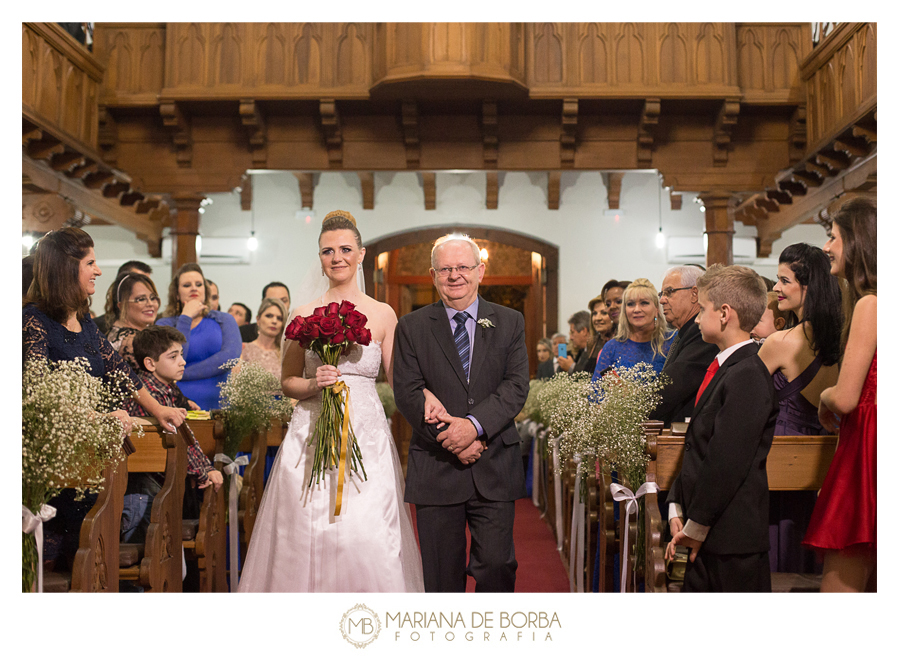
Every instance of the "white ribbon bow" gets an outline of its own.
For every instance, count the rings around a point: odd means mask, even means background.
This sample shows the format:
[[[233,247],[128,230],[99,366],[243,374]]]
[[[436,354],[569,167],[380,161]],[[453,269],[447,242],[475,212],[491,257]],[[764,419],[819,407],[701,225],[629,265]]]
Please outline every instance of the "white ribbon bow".
[[[628,556],[629,544],[628,540],[630,520],[630,514],[638,512],[638,504],[637,499],[648,493],[654,493],[659,491],[658,485],[654,482],[646,482],[639,487],[636,493],[622,485],[614,483],[610,484],[610,490],[615,501],[627,501],[625,508],[625,524],[624,541],[623,562],[620,566],[621,577],[620,588],[620,592],[624,593],[626,584],[626,568],[628,560]],[[636,572],[635,574],[635,590],[636,588]]]
[[[36,543],[37,553],[37,584],[36,591],[41,594],[43,590],[43,523],[55,517],[57,509],[46,504],[43,504],[37,514],[32,513],[28,507],[22,504],[22,532],[28,534],[34,534]]]
[[[559,553],[563,550],[563,541],[562,488],[559,459],[559,444],[564,434],[558,437],[550,440],[552,447],[552,460],[554,484],[555,519],[556,525],[557,549]]]
[[[540,475],[542,471],[541,468],[542,455],[539,449],[539,442],[537,438],[537,434],[544,426],[538,425],[531,447],[532,455],[532,502],[535,507],[540,507],[540,489],[542,485]]]
[[[569,565],[570,591],[584,593],[584,566],[585,522],[584,501],[580,494],[584,477],[582,459],[581,454],[577,454],[573,457],[576,464],[576,474],[570,536],[570,554]]]
[[[239,491],[236,478],[232,477],[229,484],[229,567],[231,591],[236,593],[239,583],[238,525],[238,497]],[[233,475],[237,473],[239,467],[249,465],[248,455],[242,455],[233,460],[222,453],[217,453],[213,460],[223,462],[223,473],[227,475]]]

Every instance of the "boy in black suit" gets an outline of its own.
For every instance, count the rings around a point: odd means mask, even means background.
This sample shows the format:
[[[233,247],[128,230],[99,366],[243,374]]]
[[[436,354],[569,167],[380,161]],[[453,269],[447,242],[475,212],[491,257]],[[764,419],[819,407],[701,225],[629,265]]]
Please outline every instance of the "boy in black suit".
[[[772,591],[768,559],[768,489],[766,459],[772,442],[778,406],[771,376],[757,354],[758,348],[749,335],[767,307],[765,282],[751,269],[739,266],[712,266],[698,281],[700,311],[696,319],[704,341],[717,345],[720,350],[701,385],[686,436],[683,466],[668,496],[670,529],[673,537],[666,550],[666,558],[673,558],[677,544],[691,548],[683,591],[720,592]]]

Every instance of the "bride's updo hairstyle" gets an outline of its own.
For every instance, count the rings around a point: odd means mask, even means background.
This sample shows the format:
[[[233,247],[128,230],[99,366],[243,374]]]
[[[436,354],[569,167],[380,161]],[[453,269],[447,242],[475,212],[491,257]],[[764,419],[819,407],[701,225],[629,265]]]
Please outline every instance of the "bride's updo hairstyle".
[[[323,218],[322,227],[320,234],[320,239],[324,233],[337,230],[350,230],[355,236],[358,248],[362,249],[362,243],[361,236],[357,228],[355,219],[350,212],[342,210],[335,210],[330,212]]]

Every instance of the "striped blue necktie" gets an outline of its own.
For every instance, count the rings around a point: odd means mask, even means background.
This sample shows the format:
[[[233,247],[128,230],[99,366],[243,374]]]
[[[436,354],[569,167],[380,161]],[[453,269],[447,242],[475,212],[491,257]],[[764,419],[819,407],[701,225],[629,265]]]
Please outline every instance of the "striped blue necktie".
[[[453,337],[463,368],[467,381],[469,377],[469,363],[470,345],[469,336],[465,324],[470,315],[464,311],[457,313],[453,318],[457,324]]]

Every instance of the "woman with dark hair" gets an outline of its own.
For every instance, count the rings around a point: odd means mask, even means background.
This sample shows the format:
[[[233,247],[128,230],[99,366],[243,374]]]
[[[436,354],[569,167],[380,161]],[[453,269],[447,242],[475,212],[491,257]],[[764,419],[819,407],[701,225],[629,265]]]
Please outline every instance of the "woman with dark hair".
[[[779,258],[778,274],[774,290],[778,297],[778,310],[788,315],[788,328],[770,335],[759,350],[759,356],[764,362],[772,375],[779,400],[780,410],[775,429],[775,435],[819,435],[824,432],[818,420],[819,398],[823,390],[837,382],[837,364],[840,354],[841,313],[840,288],[836,278],[830,275],[830,261],[822,249],[801,242],[784,248]]]
[[[835,216],[824,250],[830,260],[831,274],[846,281],[844,293],[844,325],[841,339],[842,353],[837,383],[820,394],[819,419],[827,431],[840,433],[839,443],[822,487],[803,544],[824,553],[824,568],[821,591],[875,591],[877,576],[877,505],[877,213],[875,203],[864,198],[855,198],[843,204]]]
[[[229,370],[220,368],[228,361],[239,358],[241,353],[241,342],[239,330],[233,317],[226,313],[209,309],[209,299],[210,291],[200,266],[195,263],[187,263],[178,270],[169,287],[167,306],[163,318],[157,319],[157,324],[173,326],[187,338],[182,351],[187,366],[179,386],[186,397],[192,400],[203,410],[219,409],[219,384],[226,381]]]
[[[132,343],[134,335],[139,331],[155,323],[160,303],[160,299],[153,282],[147,275],[131,272],[125,272],[118,275],[111,288],[111,293],[108,297],[105,309],[106,318],[113,320],[106,336],[113,347],[136,372],[140,371],[133,355]]]
[[[142,382],[99,331],[89,315],[90,298],[95,292],[95,280],[102,273],[96,262],[91,236],[79,228],[66,227],[46,234],[39,242],[34,255],[33,278],[23,304],[23,358],[43,358],[53,362],[74,360],[79,357],[86,360],[89,374],[110,382],[117,376],[128,378],[134,387],[136,401],[166,428],[173,432],[184,421],[185,411],[160,405],[144,387]],[[45,531],[45,559],[52,560],[61,555],[71,557],[77,548],[81,522],[92,504],[91,500],[74,502],[74,490],[66,489],[50,504],[58,509],[56,517],[47,524]],[[130,432],[131,420],[126,411],[119,409],[110,414],[122,422],[125,436]]]
[[[620,313],[624,291],[632,282],[630,281],[619,281],[614,279],[608,281],[601,289],[601,296],[606,306],[609,317],[612,324],[612,335],[616,334],[618,330]]]
[[[613,336],[613,325],[602,294],[589,301],[588,308],[591,317],[590,326],[591,333],[586,350],[588,355],[582,371],[593,373],[600,353],[603,347]]]
[[[778,310],[787,316],[788,328],[769,335],[759,350],[759,355],[772,375],[780,407],[774,435],[821,435],[826,433],[818,419],[819,399],[822,391],[836,382],[840,347],[841,312],[840,307],[840,289],[836,279],[829,272],[829,259],[821,248],[798,242],[785,248],[780,255],[776,281],[773,290],[777,296]],[[770,496],[770,567],[773,572],[811,573],[816,569],[812,553],[804,551],[800,543],[815,503],[815,492],[772,492]]]

